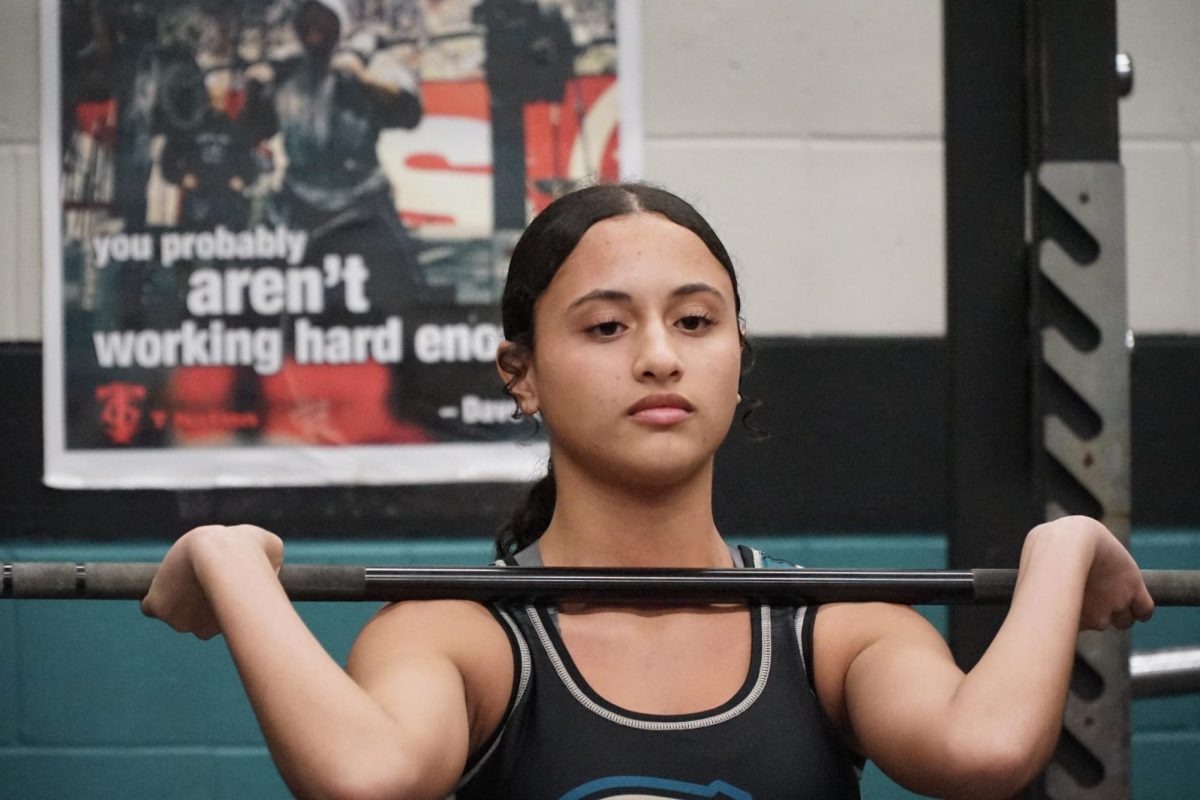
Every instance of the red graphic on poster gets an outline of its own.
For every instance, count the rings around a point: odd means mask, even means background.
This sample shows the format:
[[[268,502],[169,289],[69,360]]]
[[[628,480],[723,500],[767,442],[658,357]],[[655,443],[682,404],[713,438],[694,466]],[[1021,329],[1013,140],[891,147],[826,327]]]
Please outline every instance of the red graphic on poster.
[[[139,431],[143,413],[140,405],[146,395],[146,388],[142,385],[119,382],[114,382],[97,387],[95,394],[97,401],[101,404],[100,419],[105,433],[113,444],[124,445],[129,444]]]

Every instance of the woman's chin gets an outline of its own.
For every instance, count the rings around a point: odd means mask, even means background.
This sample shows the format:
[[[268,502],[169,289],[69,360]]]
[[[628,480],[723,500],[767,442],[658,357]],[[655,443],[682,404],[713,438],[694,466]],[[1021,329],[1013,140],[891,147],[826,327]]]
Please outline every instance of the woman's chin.
[[[711,455],[701,458],[670,452],[646,455],[642,458],[624,458],[611,465],[606,471],[613,482],[627,487],[635,492],[648,490],[659,491],[686,484],[697,479],[705,479],[710,472],[707,468],[711,463]]]

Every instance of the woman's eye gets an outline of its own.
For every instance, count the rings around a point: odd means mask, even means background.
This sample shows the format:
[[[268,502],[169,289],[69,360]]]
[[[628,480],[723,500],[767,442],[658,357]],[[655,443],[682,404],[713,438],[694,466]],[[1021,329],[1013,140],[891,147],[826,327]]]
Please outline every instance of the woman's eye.
[[[588,331],[602,337],[609,337],[617,335],[622,330],[623,326],[620,322],[613,320],[596,323],[587,329]]]
[[[715,323],[715,320],[705,314],[686,315],[677,322],[677,326],[686,331],[698,331],[709,327]]]

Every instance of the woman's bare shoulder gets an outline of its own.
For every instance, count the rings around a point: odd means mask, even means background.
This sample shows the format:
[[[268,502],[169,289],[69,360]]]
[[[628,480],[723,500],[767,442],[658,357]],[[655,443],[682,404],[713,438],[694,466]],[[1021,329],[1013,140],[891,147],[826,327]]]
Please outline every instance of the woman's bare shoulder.
[[[867,650],[882,644],[925,649],[936,653],[941,657],[948,652],[945,642],[935,628],[924,617],[908,606],[883,603],[836,603],[821,606],[814,625],[814,649],[819,656],[816,663],[817,679],[828,687],[836,685],[839,690],[852,663]]]
[[[862,748],[852,731],[847,696],[848,681],[853,664],[860,675],[865,675],[863,665],[872,664],[887,670],[890,659],[900,651],[923,653],[920,663],[954,667],[948,648],[938,631],[921,615],[908,606],[880,603],[838,603],[820,606],[813,632],[814,680],[818,696],[826,712],[851,747],[861,752]],[[872,657],[860,658],[869,652]]]
[[[447,657],[462,667],[461,661],[505,657],[511,652],[508,637],[497,618],[487,606],[467,600],[434,600],[430,601],[409,601],[390,604],[379,611],[364,627],[355,643],[353,654],[358,651],[391,653],[412,652],[436,653]]]
[[[487,738],[501,722],[511,696],[514,682],[514,663],[511,644],[502,624],[488,607],[475,602],[459,600],[409,601],[386,606],[371,619],[360,633],[350,653],[347,669],[353,677],[375,681],[378,676],[390,675],[407,683],[420,682],[421,676],[450,670],[458,675],[470,722],[472,749]]]
[[[929,634],[940,640],[940,636],[925,618],[909,606],[877,602],[862,603],[833,603],[820,606],[814,634],[830,647],[846,647],[857,650],[883,636],[898,633],[907,635],[918,632],[922,639]]]

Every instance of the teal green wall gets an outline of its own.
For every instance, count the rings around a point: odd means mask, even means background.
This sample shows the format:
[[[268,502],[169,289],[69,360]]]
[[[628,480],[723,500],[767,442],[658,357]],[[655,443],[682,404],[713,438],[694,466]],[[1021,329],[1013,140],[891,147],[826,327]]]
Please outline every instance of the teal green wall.
[[[22,601],[0,603],[0,797],[41,798],[285,798],[288,794],[273,769],[227,653],[220,640],[205,643],[173,633],[166,626],[143,617],[133,602]],[[1200,695],[1134,702],[1134,797],[1143,799],[1192,796],[1200,780]],[[936,534],[896,536],[823,536],[799,534],[740,540],[797,563],[828,567],[942,568],[947,560],[944,538]],[[289,561],[391,564],[479,564],[491,558],[488,541],[440,541],[410,542],[296,542],[288,547]],[[160,545],[72,543],[52,544],[0,542],[0,560],[158,560],[165,549]],[[1146,568],[1200,568],[1200,531],[1138,531],[1134,538],[1134,553]],[[301,604],[301,613],[332,654],[343,659],[356,632],[375,608],[366,604]],[[1134,648],[1200,644],[1200,620],[1194,610],[1160,609],[1152,622],[1135,629]],[[870,767],[864,781],[864,797],[878,800],[911,797]],[[929,617],[944,629],[945,609],[929,609]]]

